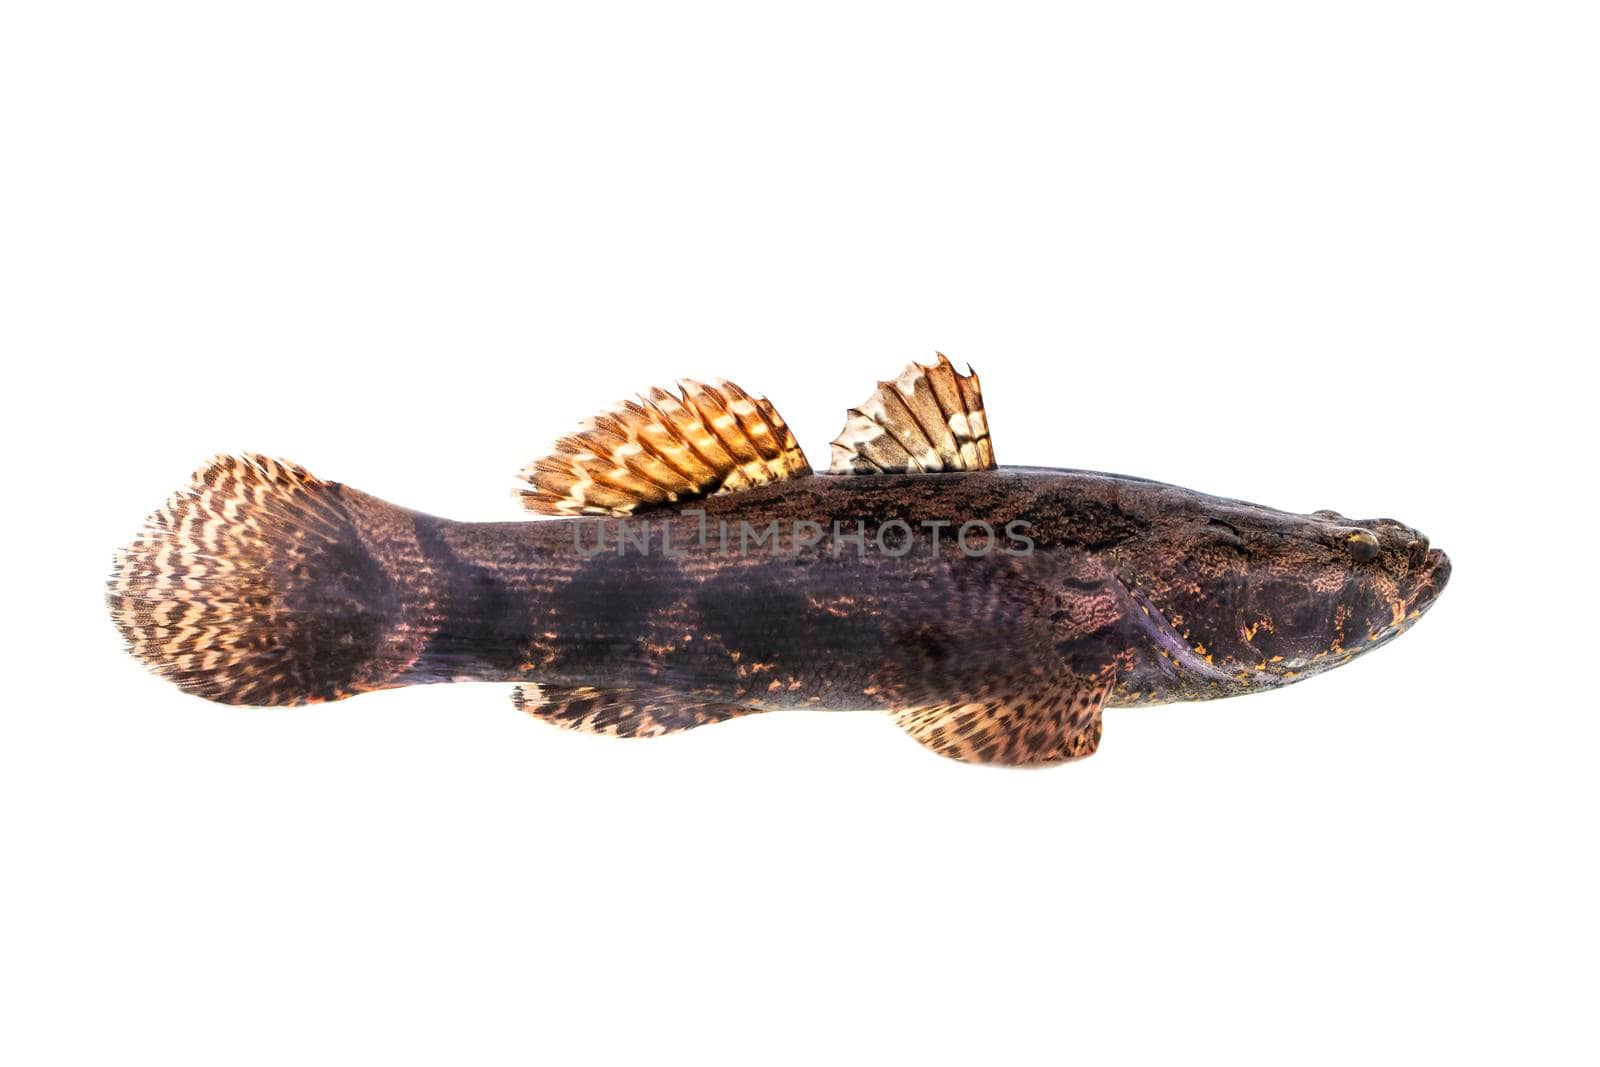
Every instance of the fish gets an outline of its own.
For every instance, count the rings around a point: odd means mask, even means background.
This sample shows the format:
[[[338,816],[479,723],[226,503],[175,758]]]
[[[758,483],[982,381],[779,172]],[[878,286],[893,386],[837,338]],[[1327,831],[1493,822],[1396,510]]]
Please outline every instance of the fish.
[[[619,737],[655,737],[768,711],[879,711],[930,751],[967,763],[1035,767],[1075,761],[1098,750],[1105,708],[1234,697],[1294,685],[1391,642],[1431,608],[1451,575],[1449,558],[1413,527],[1392,519],[1291,513],[1131,476],[997,464],[978,377],[939,354],[931,364],[912,363],[848,412],[825,471],[815,471],[772,402],[726,381],[654,389],[593,416],[522,471],[517,493],[538,521],[456,522],[396,506],[287,462],[256,454],[220,455],[200,469],[115,557],[107,595],[110,614],[132,655],[183,690],[226,705],[308,705],[396,687],[443,682],[512,683],[515,707],[558,728]]]

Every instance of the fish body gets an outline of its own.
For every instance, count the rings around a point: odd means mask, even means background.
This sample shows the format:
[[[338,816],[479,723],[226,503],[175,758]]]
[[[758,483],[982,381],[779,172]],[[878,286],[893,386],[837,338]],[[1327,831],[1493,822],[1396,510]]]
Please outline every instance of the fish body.
[[[969,762],[1054,763],[1094,751],[1105,706],[1226,697],[1298,682],[1391,640],[1429,608],[1449,577],[1449,560],[1401,522],[1287,513],[1136,478],[1071,470],[993,466],[975,378],[947,377],[931,383],[910,371],[892,388],[914,423],[910,432],[880,405],[852,409],[835,473],[812,474],[776,413],[723,391],[718,413],[757,426],[750,445],[709,416],[657,439],[624,409],[536,466],[529,495],[560,517],[540,522],[460,523],[411,512],[271,459],[220,457],[147,525],[146,534],[118,559],[111,608],[134,652],[184,688],[227,703],[302,704],[402,685],[464,680],[517,683],[517,706],[559,726],[626,736],[661,734],[758,712],[795,708],[886,711],[928,748]],[[664,424],[682,413],[656,397],[641,418]],[[917,471],[893,469],[897,433]],[[930,403],[952,430],[945,438],[928,431]],[[724,480],[705,494],[696,462]]]

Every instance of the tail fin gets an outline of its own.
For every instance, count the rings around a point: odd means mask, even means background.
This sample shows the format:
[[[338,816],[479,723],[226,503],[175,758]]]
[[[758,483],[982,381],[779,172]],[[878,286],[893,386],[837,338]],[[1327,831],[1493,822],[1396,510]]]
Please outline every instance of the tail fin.
[[[107,596],[112,617],[135,657],[188,692],[227,704],[290,705],[321,702],[391,685],[416,657],[426,635],[404,624],[409,596],[393,574],[414,545],[409,513],[336,483],[322,481],[296,465],[254,455],[216,457],[147,521],[144,531],[117,556]],[[379,559],[373,546],[398,559]]]

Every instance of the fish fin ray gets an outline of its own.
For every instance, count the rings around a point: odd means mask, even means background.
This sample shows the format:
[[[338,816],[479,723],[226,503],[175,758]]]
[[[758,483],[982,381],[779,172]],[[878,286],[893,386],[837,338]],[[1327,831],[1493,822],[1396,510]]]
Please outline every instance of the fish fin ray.
[[[941,755],[965,762],[1020,766],[1053,764],[1083,758],[1095,752],[1101,735],[1101,711],[1112,687],[1108,681],[1075,677],[1035,694],[1003,694],[978,697],[973,700],[895,710],[896,723],[922,745]]]
[[[806,475],[813,471],[791,430],[770,402],[725,380],[712,384],[683,380],[676,394],[660,388],[615,406],[583,424],[577,432],[561,438],[550,453],[523,468],[519,493],[525,508],[538,514],[624,516],[652,508]]]
[[[706,700],[657,689],[606,689],[586,686],[558,687],[526,683],[515,687],[512,700],[518,709],[555,726],[579,732],[620,737],[649,737],[682,731],[754,713],[757,709]]]
[[[861,474],[992,470],[996,465],[989,436],[978,375],[970,370],[962,376],[943,353],[937,353],[935,363],[926,366],[913,362],[893,381],[881,382],[868,400],[848,411],[846,425],[832,443],[831,472]]]

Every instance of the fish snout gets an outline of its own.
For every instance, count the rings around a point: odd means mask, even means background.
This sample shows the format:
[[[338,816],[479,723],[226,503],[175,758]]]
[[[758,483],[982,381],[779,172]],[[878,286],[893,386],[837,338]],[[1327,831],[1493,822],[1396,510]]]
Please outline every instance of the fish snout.
[[[1418,583],[1411,597],[1411,609],[1415,611],[1424,611],[1428,609],[1443,590],[1450,577],[1452,566],[1448,556],[1441,550],[1435,548],[1424,551]]]

